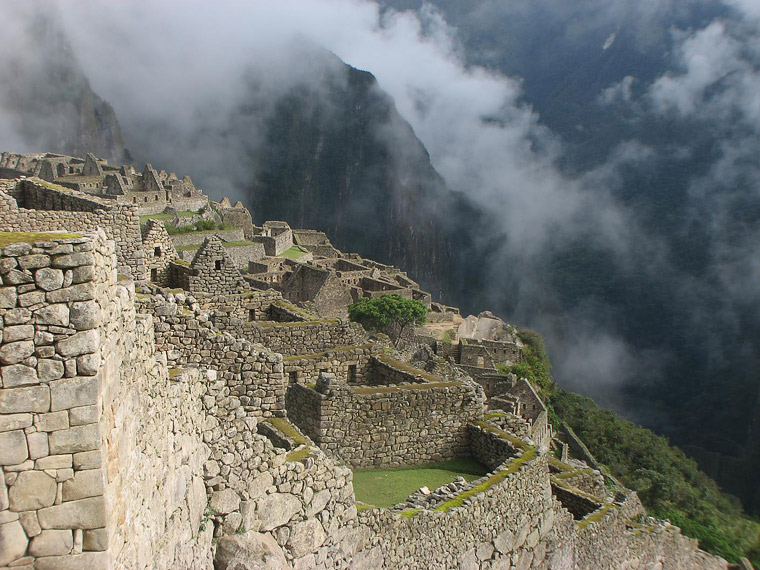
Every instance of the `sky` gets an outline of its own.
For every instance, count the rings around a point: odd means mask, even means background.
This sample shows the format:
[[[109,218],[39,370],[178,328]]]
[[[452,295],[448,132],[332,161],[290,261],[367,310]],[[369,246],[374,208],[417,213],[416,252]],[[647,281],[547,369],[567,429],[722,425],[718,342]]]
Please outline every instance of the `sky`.
[[[702,298],[705,286],[725,291],[720,318],[731,322],[739,311],[760,305],[756,284],[760,275],[760,234],[749,222],[737,233],[736,202],[757,200],[760,147],[760,3],[754,0],[594,0],[580,4],[557,0],[540,0],[534,3],[482,1],[472,18],[519,16],[532,10],[543,16],[533,25],[558,26],[571,42],[596,38],[599,52],[612,51],[624,31],[641,51],[656,51],[665,65],[652,78],[629,73],[589,95],[589,105],[615,109],[629,121],[658,120],[688,121],[715,132],[721,150],[704,175],[693,178],[689,188],[694,208],[686,213],[710,232],[713,274],[709,283],[699,283],[675,269],[664,239],[646,230],[639,213],[618,195],[627,169],[647,169],[664,152],[635,137],[617,141],[603,161],[572,175],[561,167],[568,143],[548,127],[525,95],[523,78],[468,63],[458,32],[429,4],[417,12],[386,12],[369,0],[146,1],[58,0],[60,19],[93,89],[114,106],[128,145],[137,158],[149,157],[156,167],[191,175],[213,195],[235,195],[250,175],[242,160],[237,134],[248,132],[246,152],[262,144],[263,123],[254,119],[242,124],[229,114],[255,89],[263,106],[303,80],[319,86],[326,70],[311,59],[309,46],[323,46],[352,66],[372,72],[430,152],[432,163],[451,188],[465,193],[488,212],[491,232],[503,237],[494,253],[495,265],[525,277],[510,276],[511,290],[500,289],[505,274],[494,270],[489,298],[552,296],[538,276],[549,252],[583,238],[626,271],[673,272],[687,297]],[[650,372],[671,357],[665,352],[639,352],[621,334],[609,307],[591,296],[573,309],[573,331],[554,347],[555,369],[573,387],[612,398],[615,388],[642,373],[644,361]],[[27,4],[10,9],[8,30],[0,40],[0,53],[11,49]],[[3,148],[16,145],[19,139],[0,102],[0,140]],[[526,319],[552,330],[561,324],[530,314],[517,303],[514,315],[502,315],[509,320]],[[695,326],[714,316],[695,311]],[[692,152],[688,145],[667,150],[675,155]],[[689,11],[708,15],[689,20]],[[731,191],[742,180],[743,194]],[[482,247],[494,245],[485,235]]]

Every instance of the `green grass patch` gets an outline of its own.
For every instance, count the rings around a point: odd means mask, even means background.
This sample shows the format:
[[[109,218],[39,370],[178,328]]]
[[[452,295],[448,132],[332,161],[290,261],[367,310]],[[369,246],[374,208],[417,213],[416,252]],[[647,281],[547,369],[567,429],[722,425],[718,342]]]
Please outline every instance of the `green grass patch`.
[[[199,249],[200,248],[200,244],[190,244],[192,245],[179,246],[174,248],[179,252],[182,251],[195,251]]]
[[[233,241],[224,241],[223,244],[224,247],[242,247],[247,246],[254,245],[254,242],[253,242],[246,240],[237,240]]]
[[[296,260],[302,257],[308,253],[308,251],[298,246],[294,245],[281,253],[277,257],[284,257],[289,259]]]
[[[78,238],[83,237],[79,234],[67,233],[45,232],[0,232],[0,247],[16,243],[26,243],[33,244],[39,242],[45,242],[63,239]]]
[[[423,486],[427,486],[431,491],[453,481],[456,477],[461,476],[470,481],[480,478],[488,472],[488,468],[475,460],[470,458],[460,458],[450,461],[421,465],[387,469],[358,470],[354,472],[354,489],[357,501],[382,507],[390,507],[406,500],[409,494]]]

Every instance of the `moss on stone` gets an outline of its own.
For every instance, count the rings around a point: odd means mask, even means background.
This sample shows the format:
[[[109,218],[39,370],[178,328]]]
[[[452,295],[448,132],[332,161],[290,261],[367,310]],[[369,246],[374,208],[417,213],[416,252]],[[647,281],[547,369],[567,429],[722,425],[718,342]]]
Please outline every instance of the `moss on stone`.
[[[423,370],[414,367],[393,358],[386,354],[382,354],[377,357],[377,359],[387,365],[422,378],[429,382],[439,383],[441,382],[441,378]]]
[[[0,247],[16,243],[24,243],[33,244],[39,242],[46,242],[64,239],[81,238],[81,234],[54,232],[6,232],[0,232]]]
[[[287,420],[283,418],[268,418],[261,421],[270,425],[287,437],[293,440],[297,445],[307,445],[308,443],[307,439]]]
[[[604,505],[599,509],[590,514],[577,523],[578,530],[582,530],[587,527],[590,523],[597,522],[603,519],[607,514],[610,510],[620,508],[615,505],[609,503]]]
[[[309,446],[305,446],[287,454],[286,459],[287,462],[297,462],[302,461],[308,457],[314,450]]]
[[[494,411],[496,412],[490,412],[485,414],[484,417],[485,420],[489,420],[497,418],[501,418],[506,417],[507,414],[504,412]]]

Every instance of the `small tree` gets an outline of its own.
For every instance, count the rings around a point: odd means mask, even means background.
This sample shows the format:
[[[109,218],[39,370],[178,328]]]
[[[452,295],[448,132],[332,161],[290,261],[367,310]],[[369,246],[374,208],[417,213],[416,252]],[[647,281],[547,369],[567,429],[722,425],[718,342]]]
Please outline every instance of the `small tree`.
[[[427,309],[421,301],[406,299],[397,294],[392,294],[373,298],[362,298],[348,308],[349,318],[353,321],[360,323],[366,330],[384,332],[397,344],[407,326],[420,326],[426,322]]]

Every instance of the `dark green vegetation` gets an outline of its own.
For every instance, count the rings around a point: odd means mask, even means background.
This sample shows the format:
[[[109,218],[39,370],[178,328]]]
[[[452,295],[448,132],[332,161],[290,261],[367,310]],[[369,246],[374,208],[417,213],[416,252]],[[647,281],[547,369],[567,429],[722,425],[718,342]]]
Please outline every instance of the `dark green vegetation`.
[[[736,562],[740,556],[748,556],[757,566],[760,562],[760,524],[744,516],[738,499],[721,491],[716,482],[699,469],[697,464],[676,447],[670,445],[667,439],[624,419],[612,412],[601,408],[590,399],[556,387],[549,374],[550,364],[543,347],[543,337],[532,331],[519,331],[519,336],[527,346],[525,361],[517,365],[519,373],[535,382],[540,388],[549,408],[550,421],[559,432],[564,424],[569,426],[581,439],[599,462],[624,484],[637,492],[649,513],[656,517],[670,519],[672,523],[680,527],[686,535],[699,540],[702,548]]]
[[[357,500],[372,505],[380,507],[389,507],[404,501],[408,495],[423,486],[427,486],[431,491],[452,481],[460,475],[470,482],[488,473],[488,468],[471,458],[460,458],[451,461],[408,467],[372,470],[358,470],[354,472],[354,488]]]
[[[363,298],[348,307],[349,318],[353,321],[360,323],[366,329],[370,331],[386,332],[396,345],[407,327],[422,326],[426,322],[427,309],[421,301],[406,299],[397,294],[391,294],[373,298]]]

